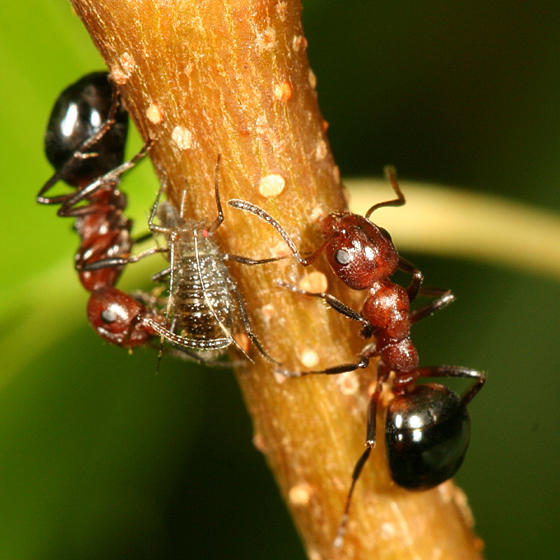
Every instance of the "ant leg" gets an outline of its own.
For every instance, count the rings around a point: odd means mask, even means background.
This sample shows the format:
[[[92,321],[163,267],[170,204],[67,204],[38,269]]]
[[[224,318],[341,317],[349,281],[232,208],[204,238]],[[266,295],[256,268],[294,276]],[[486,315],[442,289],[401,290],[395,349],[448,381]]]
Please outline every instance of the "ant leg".
[[[117,257],[101,259],[99,260],[76,268],[80,271],[93,271],[105,268],[111,268],[124,266],[131,263],[135,263],[145,258],[158,253],[166,253],[168,249],[159,247],[152,247],[135,255],[127,257]]]
[[[375,329],[371,322],[361,314],[355,311],[333,296],[325,292],[311,292],[303,290],[292,284],[281,281],[274,282],[280,287],[287,289],[295,293],[312,297],[317,297],[322,299],[337,312],[353,320],[360,322],[363,328],[363,335],[366,339],[372,336]]]
[[[406,200],[401,190],[396,177],[396,169],[392,166],[384,166],[384,173],[386,178],[391,184],[398,198],[378,203],[372,206],[365,214],[365,218],[368,219],[375,210],[387,206],[401,206],[405,204]]]
[[[289,257],[289,255],[284,256],[280,257],[273,257],[261,259],[254,259],[247,257],[237,255],[229,254],[224,254],[224,260],[231,260],[242,264],[249,265],[254,265],[265,264],[282,260]]]
[[[391,371],[381,363],[378,368],[378,376],[375,390],[370,399],[367,412],[366,448],[357,461],[353,470],[351,484],[346,499],[342,517],[334,542],[334,546],[337,550],[342,546],[348,520],[349,516],[349,511],[353,494],[356,484],[369,457],[372,449],[375,445],[376,441],[376,417],[377,407],[383,384],[387,379]]]
[[[342,364],[321,370],[290,371],[280,368],[275,369],[276,373],[288,378],[300,377],[317,374],[334,375],[349,372],[368,367],[369,363],[369,356],[373,355],[373,351],[368,350],[371,345],[367,345],[359,355],[359,360],[356,362]]]
[[[62,205],[56,214],[62,217],[68,216],[71,208],[83,200],[88,198],[103,186],[109,184],[117,182],[121,175],[136,165],[150,150],[154,143],[154,139],[149,139],[135,156],[128,161],[113,169],[78,191],[73,195],[63,201]]]
[[[461,396],[461,400],[464,405],[468,404],[480,390],[486,382],[486,374],[480,371],[460,366],[433,366],[418,368],[419,377],[446,377],[465,378],[474,380],[474,385]]]
[[[436,298],[427,305],[411,312],[410,315],[410,320],[412,324],[424,318],[429,316],[438,311],[444,308],[455,300],[455,297],[451,290],[445,290],[436,288],[424,287],[420,291],[420,295],[435,296]]]
[[[411,281],[407,289],[408,296],[411,303],[415,298],[416,298],[422,286],[424,279],[423,273],[418,269],[410,262],[402,257],[399,257],[398,268],[403,271],[412,275]]]
[[[64,203],[71,196],[70,194],[51,197],[45,197],[42,195],[53,187],[70,168],[76,159],[87,159],[93,157],[98,157],[98,153],[86,153],[86,150],[98,142],[111,128],[115,123],[115,119],[120,101],[120,97],[115,87],[113,87],[113,91],[111,103],[107,118],[100,127],[95,134],[85,140],[65,163],[61,169],[52,175],[46,183],[41,188],[36,198],[38,203],[47,205]]]

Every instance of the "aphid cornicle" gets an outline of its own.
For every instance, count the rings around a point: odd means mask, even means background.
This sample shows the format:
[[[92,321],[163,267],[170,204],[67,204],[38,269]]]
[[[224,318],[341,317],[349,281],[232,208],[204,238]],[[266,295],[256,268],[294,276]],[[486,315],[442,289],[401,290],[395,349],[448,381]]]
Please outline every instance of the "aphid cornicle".
[[[385,437],[389,469],[393,480],[398,484],[409,489],[428,489],[453,476],[463,461],[469,441],[470,423],[466,407],[485,382],[485,373],[459,366],[442,366],[420,367],[417,350],[410,337],[411,325],[448,305],[455,298],[450,291],[423,287],[423,274],[399,255],[387,231],[371,222],[369,218],[373,211],[384,206],[398,206],[406,203],[393,168],[387,167],[386,174],[398,198],[376,204],[370,208],[364,217],[348,212],[331,213],[320,221],[324,242],[307,257],[303,258],[290,237],[276,219],[250,202],[236,199],[228,201],[230,206],[255,215],[276,229],[300,264],[308,266],[324,253],[334,274],[350,288],[367,292],[361,312],[355,311],[330,294],[308,292],[286,282],[277,282],[280,286],[297,294],[321,298],[335,310],[360,324],[364,338],[375,337],[375,341],[366,343],[355,362],[336,365],[325,369],[292,372],[282,369],[277,371],[290,378],[313,374],[337,374],[367,367],[372,357],[379,358],[376,388],[370,398],[367,414],[366,448],[356,463],[335,543],[336,548],[341,546],[347,523],[349,509],[355,485],[375,443],[376,414],[383,383],[390,381],[394,398],[388,406],[385,421]],[[460,397],[442,385],[434,383],[415,385],[417,379],[427,377],[457,377],[472,380],[474,384]],[[398,269],[413,275],[410,284],[406,289],[389,279]],[[431,303],[412,311],[409,304],[419,295],[434,297]]]

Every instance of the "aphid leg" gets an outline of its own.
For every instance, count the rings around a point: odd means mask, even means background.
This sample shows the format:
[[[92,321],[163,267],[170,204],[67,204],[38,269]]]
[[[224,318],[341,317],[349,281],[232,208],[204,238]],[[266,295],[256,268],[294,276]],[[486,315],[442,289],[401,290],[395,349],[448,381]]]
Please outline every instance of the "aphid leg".
[[[140,235],[132,240],[132,241],[134,245],[142,243],[149,240],[153,237],[152,233],[148,231]]]
[[[200,356],[191,351],[187,351],[187,349],[165,348],[165,355],[169,355],[176,358],[191,362],[195,362],[209,367],[215,367],[229,369],[246,366],[246,360],[232,360],[210,359],[201,358]]]
[[[160,335],[171,344],[181,349],[206,350],[220,350],[226,348],[231,344],[231,340],[228,338],[215,338],[207,341],[203,341],[182,336],[171,331],[159,322],[150,317],[142,318],[143,325],[152,330],[156,335]]]
[[[231,289],[237,301],[240,318],[245,332],[251,341],[262,355],[269,361],[278,365],[280,362],[271,357],[265,350],[256,334],[253,331],[251,323],[242,297],[239,291],[235,285],[231,282]],[[236,341],[232,337],[234,345],[245,355],[248,355],[239,346]],[[254,361],[249,358],[252,363]]]
[[[166,267],[166,268],[152,275],[152,281],[155,283],[161,282],[163,278],[164,277],[170,274],[171,274],[171,267]]]
[[[247,201],[236,199],[232,199],[227,202],[232,207],[253,214],[273,227],[279,234],[288,246],[289,250],[299,263],[303,265],[309,264],[309,257],[305,259],[302,257],[295,244],[288,234],[276,219],[259,207]]]
[[[215,220],[208,229],[209,232],[212,233],[216,231],[224,221],[224,216],[223,212],[220,198],[219,193],[219,167],[221,158],[221,154],[218,154],[216,163],[215,168],[215,198],[217,210],[217,216]]]
[[[148,226],[149,230],[153,233],[160,233],[167,234],[171,232],[171,229],[154,223],[160,203],[161,197],[163,193],[167,188],[167,180],[165,176],[161,182],[161,184],[151,209],[150,215],[148,221]]]
[[[463,404],[468,404],[480,390],[486,382],[486,374],[480,371],[460,366],[450,366],[444,365],[442,366],[431,366],[418,368],[419,377],[454,377],[472,379],[474,382],[473,386],[469,389],[460,397]]]

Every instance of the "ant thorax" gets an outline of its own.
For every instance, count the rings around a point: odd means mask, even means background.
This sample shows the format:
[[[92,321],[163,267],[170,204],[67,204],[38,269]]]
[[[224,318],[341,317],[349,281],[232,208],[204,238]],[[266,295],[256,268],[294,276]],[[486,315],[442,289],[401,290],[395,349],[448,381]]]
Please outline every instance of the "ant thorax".
[[[166,235],[169,252],[169,323],[173,326],[173,330],[182,336],[200,341],[200,347],[192,350],[199,358],[206,360],[218,357],[226,350],[226,345],[222,348],[208,347],[208,342],[226,337],[233,343],[233,333],[243,330],[240,323],[236,293],[236,285],[231,277],[225,262],[226,256],[220,249],[206,223],[181,217],[175,207],[167,202],[162,202],[158,210],[158,215],[161,226],[167,230]]]

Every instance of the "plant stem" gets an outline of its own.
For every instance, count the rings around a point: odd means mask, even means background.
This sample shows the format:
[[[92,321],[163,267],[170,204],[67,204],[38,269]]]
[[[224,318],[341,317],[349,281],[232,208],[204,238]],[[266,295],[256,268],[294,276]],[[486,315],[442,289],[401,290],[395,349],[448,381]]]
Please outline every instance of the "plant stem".
[[[278,219],[305,253],[318,246],[317,217],[345,207],[344,194],[325,133],[326,127],[318,108],[314,76],[308,66],[299,2],[292,0],[214,0],[205,2],[158,0],[71,0],[103,56],[142,135],[157,139],[151,155],[160,178],[167,178],[167,196],[177,204],[186,185],[189,214],[201,220],[213,221],[216,211],[213,192],[215,160],[221,153],[220,192],[223,201],[235,197],[253,201]],[[478,558],[481,542],[470,533],[471,519],[462,494],[449,482],[429,492],[410,493],[393,486],[387,473],[383,444],[378,445],[357,487],[344,548],[335,554],[332,547],[355,462],[363,448],[367,390],[376,375],[374,369],[335,377],[314,376],[278,383],[269,364],[256,356],[256,364],[237,373],[255,428],[255,444],[265,454],[299,530],[310,558]],[[276,278],[296,283],[306,272],[291,258],[279,263],[253,267],[238,265],[231,267],[243,295],[255,329],[269,353],[293,370],[304,369],[316,352],[319,368],[353,360],[361,345],[356,326],[310,298],[298,297],[274,286]],[[286,251],[273,229],[253,217],[225,206],[225,224],[217,232],[225,252],[252,257],[266,257]],[[320,261],[316,267],[327,275],[330,291],[358,308],[357,294],[346,291],[331,276],[326,264]],[[272,197],[264,188],[269,182],[285,183],[282,192]]]

